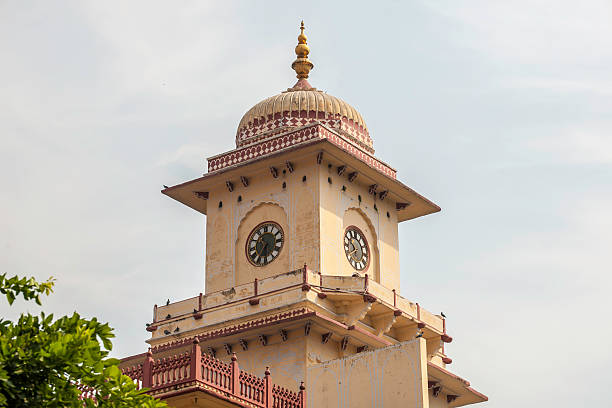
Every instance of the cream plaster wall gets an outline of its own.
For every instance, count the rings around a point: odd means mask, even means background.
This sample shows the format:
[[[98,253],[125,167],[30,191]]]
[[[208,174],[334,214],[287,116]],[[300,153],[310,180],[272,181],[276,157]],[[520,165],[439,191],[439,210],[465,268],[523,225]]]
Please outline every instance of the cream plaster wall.
[[[339,176],[337,170],[339,163],[331,163],[324,160],[321,165],[319,174],[321,234],[321,261],[323,274],[351,276],[355,271],[348,262],[344,252],[342,241],[346,226],[355,225],[365,233],[373,256],[367,270],[360,273],[366,273],[375,281],[380,283],[387,288],[399,290],[399,256],[397,215],[394,207],[395,203],[388,199],[382,201],[368,192],[369,185],[359,180],[359,175],[353,183],[348,181],[349,169]]]
[[[338,163],[324,160],[321,164],[316,164],[316,153],[301,154],[292,151],[273,163],[254,163],[227,177],[233,183],[234,189],[231,193],[224,183],[210,187],[206,231],[207,237],[206,260],[206,293],[229,289],[238,285],[300,268],[305,263],[312,269],[328,275],[352,275],[354,271],[345,257],[342,241],[346,226],[357,225],[366,235],[372,256],[366,273],[374,280],[389,288],[399,290],[399,262],[397,217],[394,203],[390,199],[382,200],[368,193],[368,184],[364,177],[348,182],[348,171],[338,176]],[[276,221],[284,229],[285,241],[280,257],[265,267],[255,267],[248,262],[244,248],[246,239],[254,227],[263,221]],[[270,164],[278,169],[278,178],[273,178],[270,172]],[[240,174],[249,179],[249,185],[245,187],[240,181]],[[294,171],[290,173],[286,165],[287,160],[292,163]]]
[[[236,278],[235,285],[241,285],[252,281],[256,278],[261,279],[269,277],[282,271],[290,271],[290,261],[291,247],[294,239],[289,239],[285,231],[289,231],[288,217],[283,208],[276,203],[263,202],[258,204],[249,211],[240,222],[236,236],[235,251]],[[262,223],[270,221],[273,221],[280,225],[283,231],[285,237],[283,246],[277,258],[269,265],[262,267],[255,266],[247,261],[246,246],[248,238],[252,230]]]
[[[369,246],[370,259],[367,268],[358,272],[362,274],[368,274],[375,282],[380,282],[379,267],[380,260],[378,246],[378,238],[376,232],[376,228],[371,224],[370,220],[362,209],[353,207],[346,210],[343,215],[343,219],[340,242],[343,247],[343,240],[346,229],[351,226],[357,227],[363,234]],[[352,267],[349,262],[342,262],[343,268],[341,275],[346,276],[352,275],[355,271]],[[344,258],[346,261],[346,254]]]
[[[320,333],[313,333],[306,338],[307,342],[307,364],[308,366],[339,358],[341,353],[339,353],[340,347],[337,341],[331,340],[324,344],[322,342]]]
[[[319,270],[319,224],[317,176],[318,168],[313,154],[304,157],[295,154],[286,156],[276,162],[263,164],[257,162],[243,169],[239,175],[228,176],[228,181],[233,182],[234,190],[230,192],[225,184],[214,186],[209,192],[209,198],[206,228],[207,247],[206,252],[206,293],[229,289],[238,285],[301,268],[305,263],[314,270]],[[253,266],[246,258],[245,249],[245,242],[253,228],[263,221],[275,221],[283,228],[285,239],[283,248],[278,258],[266,266],[260,267]],[[278,178],[271,177],[270,164],[278,169]],[[248,186],[243,186],[240,180],[240,174],[248,178],[249,182]],[[287,160],[291,161],[294,171],[290,173],[286,165]]]
[[[408,407],[429,408],[428,402],[425,339],[416,339],[411,341],[384,348],[310,366],[307,369],[308,405],[320,408],[349,408]]]

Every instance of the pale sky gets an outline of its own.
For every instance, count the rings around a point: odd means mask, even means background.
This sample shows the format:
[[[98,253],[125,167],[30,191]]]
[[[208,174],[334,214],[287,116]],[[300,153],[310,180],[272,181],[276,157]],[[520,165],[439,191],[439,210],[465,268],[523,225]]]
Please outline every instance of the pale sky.
[[[444,311],[453,341],[446,349],[454,361],[450,368],[490,398],[489,407],[609,406],[611,325],[612,169],[612,7],[611,1],[353,1],[267,2],[143,1],[5,1],[0,2],[0,182],[0,270],[11,274],[57,277],[55,293],[45,301],[45,310],[63,314],[74,311],[109,322],[116,330],[114,356],[121,357],[146,351],[144,323],[151,321],[153,304],[195,296],[204,286],[205,217],[159,193],[163,184],[171,185],[197,177],[206,171],[206,157],[234,148],[235,131],[242,114],[255,103],[294,84],[291,67],[300,19],[305,19],[314,68],[310,84],[350,103],[365,117],[378,157],[398,170],[398,178],[441,206],[443,212],[400,224],[402,295],[435,313]],[[10,313],[0,300],[0,314],[12,317],[29,307],[19,301]]]

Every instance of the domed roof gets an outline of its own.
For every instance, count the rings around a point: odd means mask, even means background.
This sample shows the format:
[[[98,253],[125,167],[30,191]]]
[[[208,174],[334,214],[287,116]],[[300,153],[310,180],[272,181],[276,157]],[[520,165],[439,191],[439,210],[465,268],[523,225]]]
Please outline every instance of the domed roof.
[[[292,67],[297,73],[298,82],[292,88],[259,102],[245,113],[238,126],[236,137],[236,147],[243,147],[271,136],[316,122],[321,123],[333,129],[365,151],[374,152],[372,140],[369,135],[367,127],[363,118],[356,109],[341,99],[314,88],[307,81],[309,71],[313,68],[313,64],[307,59],[309,51],[304,33],[303,21],[296,49],[297,59],[293,62]]]

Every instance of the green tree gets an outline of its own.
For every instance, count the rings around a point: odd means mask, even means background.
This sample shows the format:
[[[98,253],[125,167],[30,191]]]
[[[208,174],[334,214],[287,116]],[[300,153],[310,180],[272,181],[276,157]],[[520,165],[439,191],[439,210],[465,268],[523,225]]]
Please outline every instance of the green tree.
[[[75,312],[72,316],[65,316],[58,318],[42,313],[38,316],[22,313],[17,322],[0,319],[0,407],[80,407],[165,407],[166,404],[138,390],[130,378],[121,374],[118,366],[119,360],[107,357],[113,345],[110,340],[114,335],[110,326],[99,322],[95,319],[85,319]],[[32,278],[7,277],[4,273],[0,278],[0,293],[5,295],[10,306],[20,294],[25,300],[41,304],[40,296],[52,293],[54,282],[53,278],[41,283]],[[82,390],[86,390],[92,398],[82,398]]]

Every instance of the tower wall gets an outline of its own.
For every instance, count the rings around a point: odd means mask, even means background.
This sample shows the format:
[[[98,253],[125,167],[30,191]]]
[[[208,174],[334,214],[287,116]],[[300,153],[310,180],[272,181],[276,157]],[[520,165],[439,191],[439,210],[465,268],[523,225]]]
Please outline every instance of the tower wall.
[[[366,274],[372,279],[386,287],[398,290],[400,285],[399,266],[398,228],[395,205],[390,199],[381,200],[369,192],[369,185],[358,178],[351,183],[348,179],[349,169],[339,175],[338,167],[344,164],[325,160],[321,164],[319,180],[320,191],[321,247],[321,273],[329,275],[351,276],[355,271],[348,262],[343,247],[343,237],[347,227],[355,226],[362,231],[369,245],[371,256],[368,267],[359,273]]]
[[[206,228],[206,293],[229,289],[239,285],[301,268],[305,264],[317,271],[319,267],[319,200],[317,182],[318,167],[311,155],[307,157],[286,156],[279,160],[266,163],[256,163],[245,169],[241,176],[248,178],[248,186],[243,186],[239,176],[227,177],[234,187],[231,193],[225,184],[216,186],[210,190],[209,202],[210,208],[207,215]],[[283,230],[284,243],[278,258],[266,266],[255,266],[248,261],[245,249],[246,242],[251,231],[259,224],[268,221],[277,222]],[[277,168],[278,175],[275,179],[271,173],[270,166]],[[293,173],[287,169],[286,161],[290,161],[293,168]]]

